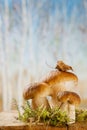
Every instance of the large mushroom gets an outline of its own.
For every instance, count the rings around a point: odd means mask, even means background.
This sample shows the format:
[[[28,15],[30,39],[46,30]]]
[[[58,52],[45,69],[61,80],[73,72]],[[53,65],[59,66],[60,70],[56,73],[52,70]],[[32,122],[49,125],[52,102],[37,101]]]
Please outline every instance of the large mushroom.
[[[49,102],[48,104],[47,96],[51,96],[51,98],[52,96],[51,101],[54,107],[58,105],[57,95],[59,91],[71,91],[73,88],[74,86],[75,88],[78,82],[78,79],[76,75],[75,74],[70,72],[66,72],[60,71],[57,69],[58,70],[51,71],[48,76],[44,78],[41,82],[31,84],[27,86],[28,87],[24,89],[23,94],[24,99],[27,100],[32,99],[32,104],[33,108],[40,107],[38,106],[42,104],[44,107],[46,104],[47,109],[49,106]]]
[[[68,123],[74,123],[75,121],[75,108],[79,105],[81,101],[80,97],[77,93],[68,91],[61,91],[63,92],[59,92],[57,96],[58,101],[61,102],[60,109],[62,109],[62,110],[67,112],[69,119],[70,117],[70,122]]]
[[[74,88],[75,90],[78,83],[78,79],[76,75],[70,72],[64,72],[56,70],[55,71],[51,71],[50,74],[42,81],[48,85],[49,88],[50,86],[50,92],[48,96],[51,96],[51,106],[54,107],[58,105],[59,104],[57,98],[57,93],[61,91],[67,91],[65,90],[69,91],[73,91]]]

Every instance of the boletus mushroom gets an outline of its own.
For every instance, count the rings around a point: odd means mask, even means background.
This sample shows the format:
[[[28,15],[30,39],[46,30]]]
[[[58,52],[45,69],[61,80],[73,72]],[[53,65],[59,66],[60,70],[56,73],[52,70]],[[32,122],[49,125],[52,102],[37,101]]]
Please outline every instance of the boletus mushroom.
[[[67,112],[69,119],[70,117],[70,122],[68,123],[74,123],[75,121],[75,111],[76,107],[80,104],[81,100],[79,95],[77,93],[68,91],[62,91],[58,93],[57,98],[60,103],[61,101],[60,109],[62,109],[62,110]]]
[[[47,96],[49,95],[49,90],[50,92],[48,85],[47,84],[42,82],[43,83],[39,83],[35,82],[37,83],[32,83],[30,84],[24,89],[23,94],[24,99],[27,100],[32,99],[32,105],[31,105],[33,109],[35,109],[41,106],[48,108],[50,107],[48,101],[46,97]]]

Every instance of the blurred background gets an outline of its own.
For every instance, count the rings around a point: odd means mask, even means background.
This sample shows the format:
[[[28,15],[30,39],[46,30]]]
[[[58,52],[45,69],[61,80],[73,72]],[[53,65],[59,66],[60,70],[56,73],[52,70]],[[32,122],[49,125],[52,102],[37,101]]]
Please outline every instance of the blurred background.
[[[78,87],[78,92],[82,99],[82,106],[87,108],[87,100],[86,102],[87,96],[87,0],[0,0],[0,111],[5,110],[12,110],[12,102],[15,98],[20,106],[23,101],[22,96],[23,88],[31,82],[39,81],[42,77],[54,68],[58,60],[62,60],[66,63],[72,66],[74,70],[74,73],[78,76],[79,80]]]

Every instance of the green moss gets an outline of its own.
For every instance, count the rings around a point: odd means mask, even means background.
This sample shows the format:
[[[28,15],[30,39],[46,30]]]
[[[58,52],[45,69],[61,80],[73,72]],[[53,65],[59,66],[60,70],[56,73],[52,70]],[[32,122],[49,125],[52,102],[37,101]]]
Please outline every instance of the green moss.
[[[25,122],[29,122],[29,118],[33,118],[36,123],[41,123],[41,122],[45,124],[46,125],[56,126],[65,125],[69,122],[69,118],[67,116],[66,112],[61,111],[59,108],[51,109],[45,109],[47,108],[40,106],[42,107],[37,108],[36,110],[32,110],[28,102],[27,101],[23,107],[22,107],[24,112],[23,113],[20,117],[19,115],[19,120],[21,120]]]
[[[76,121],[79,122],[87,121],[87,110],[76,110]]]
[[[18,119],[24,122],[29,122],[31,117],[32,118],[33,118],[34,123],[44,123],[45,125],[58,126],[63,126],[68,124],[70,120],[67,115],[66,112],[62,111],[57,107],[53,109],[45,109],[47,108],[40,106],[42,107],[40,107],[35,110],[31,109],[29,102],[27,102],[29,101],[25,102],[24,106],[22,106],[23,112],[23,114],[21,114],[19,108],[18,110],[18,106],[17,108],[19,115]],[[87,110],[76,110],[76,122],[78,122],[87,121]]]

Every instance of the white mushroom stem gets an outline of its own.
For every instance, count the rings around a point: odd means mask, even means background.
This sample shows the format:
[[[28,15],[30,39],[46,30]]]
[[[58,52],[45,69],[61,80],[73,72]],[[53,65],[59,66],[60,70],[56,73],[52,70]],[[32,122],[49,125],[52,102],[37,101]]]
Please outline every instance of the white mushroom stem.
[[[65,111],[69,118],[69,124],[74,123],[75,123],[75,105],[71,104],[67,102],[64,102],[66,103],[62,103],[60,106],[60,109],[63,111]]]
[[[69,124],[74,123],[75,123],[75,105],[71,104],[68,104],[68,114],[69,120],[70,118]]]
[[[70,113],[68,111],[68,103],[66,101],[65,103],[61,103],[60,107],[59,107],[61,110],[66,112],[66,114]]]
[[[57,97],[55,97],[47,96],[48,101],[51,109],[56,107],[60,107],[61,104],[62,103],[57,100]]]
[[[36,97],[32,99],[32,105],[31,105],[33,109],[35,109],[42,106],[43,107],[50,108],[49,102],[48,101],[46,97]]]

